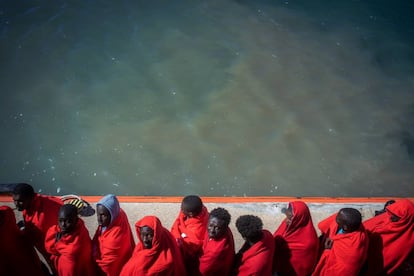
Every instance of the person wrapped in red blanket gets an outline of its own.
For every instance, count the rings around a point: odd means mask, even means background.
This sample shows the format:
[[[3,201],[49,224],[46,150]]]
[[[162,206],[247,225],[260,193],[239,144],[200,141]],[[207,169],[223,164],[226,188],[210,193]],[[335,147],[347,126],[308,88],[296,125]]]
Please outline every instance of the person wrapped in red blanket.
[[[21,232],[16,225],[16,219],[13,210],[7,206],[0,206],[0,275],[27,276],[25,275],[39,276],[43,275],[39,258],[34,248],[30,243],[26,243],[24,238]]]
[[[326,276],[345,275],[349,276],[358,275],[367,257],[368,245],[368,236],[362,223],[362,217],[360,212],[353,208],[342,208],[339,212],[320,222],[318,226],[324,236],[323,242],[324,250],[318,263],[312,275],[317,276]]]
[[[295,276],[303,276],[310,275],[315,267],[318,253],[319,240],[313,224],[310,212],[308,207],[303,201],[293,201],[288,204],[288,208],[281,211],[285,213],[286,217],[273,235],[275,240],[275,251],[273,263],[273,271],[279,273],[280,275]]]
[[[262,221],[259,217],[251,215],[242,215],[236,221],[236,226],[239,232],[245,241],[238,253],[236,254],[233,271],[233,275],[244,276],[249,276],[253,275],[258,276],[272,276],[272,266],[275,243],[272,234],[267,230],[263,230],[263,225]]]
[[[46,233],[50,227],[56,224],[59,210],[63,203],[60,199],[55,197],[42,195],[35,193],[33,187],[26,183],[19,183],[14,188],[12,194],[13,200],[18,211],[22,211],[23,221],[18,223],[26,240],[40,252],[47,261],[50,257],[44,246]]]
[[[99,225],[96,231],[92,242],[93,256],[98,268],[97,275],[118,276],[121,271],[124,264],[128,261],[131,256],[135,246],[133,235],[131,229],[126,213],[121,208],[118,200],[115,195],[109,194],[102,198],[97,204],[96,211],[98,223]]]
[[[229,227],[231,217],[227,210],[223,208],[215,208],[210,213],[206,232],[202,250],[202,254],[199,259],[199,273],[204,276],[214,276],[218,275],[222,276],[226,276],[231,273],[232,267],[234,261],[235,253],[234,241],[232,233]]]
[[[122,269],[120,276],[141,275],[149,276],[154,275],[160,276],[162,275],[175,276],[185,276],[186,274],[181,253],[175,240],[171,233],[167,229],[163,227],[160,220],[154,216],[146,216],[136,222],[135,226],[139,242],[135,248],[132,256]]]
[[[91,240],[88,231],[83,222],[78,216],[78,209],[73,204],[65,204],[60,209],[58,216],[58,225],[51,226],[46,235],[45,245],[46,249],[51,256],[51,260],[53,263],[55,270],[59,276],[91,276],[95,275],[95,268],[92,259]]]
[[[366,271],[362,275],[414,275],[414,203],[407,199],[398,200],[394,203],[389,205],[385,208],[386,212],[378,215],[365,221],[364,225],[369,235],[370,241]]]
[[[193,275],[197,273],[199,264],[198,259],[201,252],[208,221],[209,214],[200,197],[196,195],[189,195],[184,197],[181,204],[181,209],[178,216],[172,225],[171,232],[180,248],[183,256],[186,269],[188,275]]]

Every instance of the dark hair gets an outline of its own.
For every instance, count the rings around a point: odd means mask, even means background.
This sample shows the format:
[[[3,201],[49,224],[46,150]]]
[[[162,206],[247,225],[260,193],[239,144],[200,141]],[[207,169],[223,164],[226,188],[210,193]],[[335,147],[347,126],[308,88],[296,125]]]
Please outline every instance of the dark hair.
[[[77,216],[78,214],[78,209],[75,205],[71,204],[67,203],[69,204],[65,204],[60,207],[59,213],[63,212],[67,214],[68,215],[73,216]]]
[[[345,224],[349,227],[350,231],[354,231],[358,229],[360,226],[362,222],[362,216],[360,212],[356,209],[352,208],[341,208],[339,212],[343,215],[345,222],[344,220],[344,224]]]
[[[13,194],[22,196],[25,198],[32,198],[36,195],[32,186],[26,183],[19,183],[14,187]]]
[[[214,209],[210,212],[209,218],[210,216],[210,218],[214,217],[219,219],[223,221],[224,221],[227,226],[229,225],[231,220],[231,216],[227,210],[223,208],[219,207]]]
[[[182,201],[182,205],[185,205],[188,212],[191,212],[195,214],[196,215],[202,212],[203,203],[200,197],[196,195],[189,195],[185,197],[184,197]]]
[[[261,239],[262,235],[263,224],[261,219],[259,217],[252,215],[241,215],[236,221],[236,227],[240,233],[242,237],[252,241],[257,241]]]

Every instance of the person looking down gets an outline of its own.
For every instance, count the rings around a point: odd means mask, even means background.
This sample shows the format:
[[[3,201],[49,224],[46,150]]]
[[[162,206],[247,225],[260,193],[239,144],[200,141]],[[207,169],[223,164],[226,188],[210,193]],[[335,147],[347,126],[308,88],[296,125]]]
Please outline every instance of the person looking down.
[[[254,275],[257,276],[272,276],[272,267],[275,244],[272,234],[267,230],[263,230],[263,225],[262,221],[259,217],[251,215],[242,215],[236,221],[236,226],[239,232],[245,241],[238,253],[236,254],[234,266],[233,275],[244,276]]]
[[[176,240],[183,255],[184,261],[188,275],[193,275],[197,273],[198,269],[198,258],[201,253],[204,237],[206,232],[209,214],[200,197],[196,195],[189,195],[184,197],[181,204],[181,209],[177,217],[172,226],[171,231],[172,234]]]
[[[322,245],[324,248],[322,255],[312,275],[315,276],[324,276],[345,275],[349,276],[358,275],[367,257],[368,247],[368,236],[362,223],[362,217],[360,212],[353,208],[342,208],[338,213],[333,215],[322,221],[317,225],[323,234]]]
[[[32,186],[26,183],[19,183],[13,188],[12,196],[14,203],[18,211],[22,212],[23,220],[18,222],[18,225],[21,230],[25,240],[37,249],[40,254],[49,262],[50,256],[45,247],[45,237],[48,230],[51,226],[55,225],[59,210],[63,203],[59,198],[51,196],[42,195],[34,192],[34,190]],[[49,266],[53,265],[50,262]]]

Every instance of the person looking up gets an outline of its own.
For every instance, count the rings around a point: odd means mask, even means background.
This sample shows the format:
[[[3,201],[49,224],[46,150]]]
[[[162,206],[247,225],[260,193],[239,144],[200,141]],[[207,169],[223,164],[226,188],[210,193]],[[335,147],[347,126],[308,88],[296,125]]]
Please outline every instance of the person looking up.
[[[230,274],[235,256],[235,251],[233,235],[229,227],[231,216],[227,210],[221,207],[213,209],[210,213],[207,228],[203,244],[202,253],[199,259],[199,273],[204,276],[211,275],[211,276],[220,275],[225,276]]]
[[[126,213],[120,207],[120,205],[116,196],[111,194],[108,194],[97,203],[96,211],[98,223],[98,227],[92,240],[93,256],[98,268],[97,275],[118,276],[124,264],[128,261],[131,256],[135,246],[134,239]]]
[[[58,215],[58,223],[50,228],[47,232],[45,242],[45,247],[49,254],[55,270],[59,276],[86,276],[95,275],[95,268],[92,259],[92,251],[91,240],[87,229],[82,219],[78,218],[78,209],[73,204],[65,204],[60,209]]]
[[[146,216],[135,223],[136,232],[139,241],[135,248],[132,256],[124,266],[120,274],[122,276],[138,275],[155,276],[169,275],[174,276],[185,276],[186,273],[181,253],[175,240],[171,233],[167,229],[163,227],[160,220],[154,216]]]

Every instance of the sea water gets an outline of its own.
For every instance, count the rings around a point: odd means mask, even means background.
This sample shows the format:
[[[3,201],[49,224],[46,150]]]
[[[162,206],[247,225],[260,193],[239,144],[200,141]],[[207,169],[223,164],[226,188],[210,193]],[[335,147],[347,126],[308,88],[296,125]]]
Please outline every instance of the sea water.
[[[0,4],[0,179],[1,183],[30,182],[38,192],[57,194],[178,195],[245,196],[268,195],[301,196],[414,196],[414,91],[413,4],[409,1],[225,1],[221,0],[199,1],[84,1],[24,1],[2,0]]]

